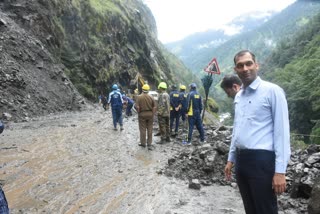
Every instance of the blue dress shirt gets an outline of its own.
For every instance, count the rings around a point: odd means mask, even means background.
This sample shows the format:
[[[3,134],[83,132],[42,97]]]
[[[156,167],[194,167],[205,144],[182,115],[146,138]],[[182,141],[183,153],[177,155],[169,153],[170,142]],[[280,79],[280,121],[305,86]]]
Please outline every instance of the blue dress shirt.
[[[290,147],[290,133],[287,103],[284,92],[280,87],[272,83],[264,81],[259,77],[258,77],[246,88],[241,87],[234,100],[235,110],[235,117],[231,144],[229,154],[228,161],[235,162],[236,149],[260,149],[274,151],[276,156],[276,160],[275,173],[285,173],[288,162],[291,154]]]

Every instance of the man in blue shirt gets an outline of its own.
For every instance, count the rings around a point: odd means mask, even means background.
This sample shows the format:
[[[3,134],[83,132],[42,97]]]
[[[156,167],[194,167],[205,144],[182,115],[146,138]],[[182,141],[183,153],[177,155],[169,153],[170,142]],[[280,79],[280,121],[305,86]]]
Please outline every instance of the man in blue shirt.
[[[284,92],[280,87],[272,83],[264,81],[258,76],[259,65],[258,65],[254,54],[247,50],[243,50],[236,54],[234,58],[235,65],[234,69],[243,83],[240,90],[236,95],[234,100],[235,110],[235,115],[233,131],[228,160],[225,169],[225,174],[227,179],[231,179],[231,168],[235,164],[235,170],[236,178],[245,208],[246,214],[273,214],[278,213],[277,200],[277,194],[283,193],[286,188],[286,181],[285,174],[287,165],[290,158],[290,136],[288,112],[288,107]]]
[[[108,102],[108,106],[111,105],[112,114],[113,120],[114,130],[117,130],[117,123],[121,124],[120,125],[120,128],[121,132],[124,128],[123,127],[123,120],[122,116],[123,102],[122,96],[119,90],[118,91],[118,86],[119,85],[115,84],[112,86],[112,90],[113,90],[109,95]]]

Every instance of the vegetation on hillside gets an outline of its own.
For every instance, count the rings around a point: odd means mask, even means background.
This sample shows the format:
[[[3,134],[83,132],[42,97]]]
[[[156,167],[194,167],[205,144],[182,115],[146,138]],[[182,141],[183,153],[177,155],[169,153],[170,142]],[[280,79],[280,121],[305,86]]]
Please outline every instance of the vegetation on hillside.
[[[268,79],[280,85],[285,91],[287,95],[291,125],[291,130],[304,136],[304,141],[320,144],[320,83],[320,17],[320,13],[309,22],[306,28],[289,41],[282,41],[276,50],[266,62],[265,75]]]
[[[65,72],[81,94],[90,99],[95,100],[99,93],[107,93],[113,83],[118,83],[124,91],[130,88],[130,81],[134,79],[138,72],[145,78],[151,86],[155,86],[161,79],[172,81],[171,69],[168,65],[156,36],[157,33],[155,21],[149,8],[139,0],[91,0],[51,1],[42,3],[50,12],[50,27],[57,43],[51,46],[56,55],[66,67]]]

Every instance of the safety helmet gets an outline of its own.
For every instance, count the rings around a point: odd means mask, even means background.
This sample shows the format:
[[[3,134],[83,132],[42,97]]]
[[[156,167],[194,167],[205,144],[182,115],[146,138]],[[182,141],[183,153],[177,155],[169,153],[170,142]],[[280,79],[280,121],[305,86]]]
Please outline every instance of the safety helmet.
[[[149,91],[150,90],[150,86],[148,84],[144,84],[142,87],[142,90],[145,91]]]
[[[116,84],[115,83],[112,87],[113,90],[117,90],[118,89],[118,85]]]
[[[177,89],[177,86],[175,84],[171,86],[172,91],[173,90]]]
[[[167,89],[167,84],[164,82],[160,82],[159,86],[158,84],[158,89],[162,88],[163,89]]]
[[[127,100],[127,98],[125,94],[123,94],[122,97],[123,100]]]
[[[196,88],[197,87],[195,83],[192,83],[188,86],[191,88]]]
[[[186,86],[184,85],[180,85],[180,89],[182,90],[186,90]]]

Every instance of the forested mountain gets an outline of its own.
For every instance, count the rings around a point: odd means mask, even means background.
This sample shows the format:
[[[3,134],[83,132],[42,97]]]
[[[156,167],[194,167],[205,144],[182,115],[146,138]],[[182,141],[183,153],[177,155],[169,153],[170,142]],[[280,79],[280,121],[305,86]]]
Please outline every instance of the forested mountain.
[[[193,55],[194,51],[187,51],[178,55],[183,61],[193,72],[197,73],[203,70],[203,69],[213,57],[216,57],[223,72],[227,73],[232,72],[232,60],[235,53],[241,49],[249,49],[257,53],[258,59],[263,62],[275,48],[280,41],[289,39],[293,35],[299,31],[303,26],[307,25],[311,17],[312,17],[320,11],[320,2],[313,0],[300,0],[291,5],[279,13],[273,16],[267,21],[260,26],[250,31],[236,35],[229,39],[225,37],[226,41],[219,45],[209,48],[204,49],[201,51]],[[187,58],[190,60],[184,61],[186,54],[190,54]],[[221,35],[221,32],[217,32],[217,36]],[[211,35],[214,41],[216,37]],[[188,47],[192,45],[184,45]]]
[[[304,29],[288,41],[283,41],[278,45],[276,49],[266,61],[264,75],[273,82],[278,83],[285,91],[287,95],[291,125],[291,130],[304,136],[305,141],[311,140],[311,142],[320,144],[320,74],[320,13],[312,19]],[[308,138],[311,133],[311,139]]]
[[[202,57],[204,51],[211,50],[218,47],[229,40],[235,35],[238,35],[255,29],[260,26],[268,20],[276,13],[271,11],[262,13],[260,12],[254,12],[249,14],[245,14],[240,17],[235,18],[234,20],[225,26],[225,29],[215,30],[209,30],[205,32],[196,33],[185,38],[185,39],[178,41],[165,44],[166,47],[173,53],[183,60],[187,67],[191,69],[194,73],[199,71],[198,63],[196,63],[198,59],[196,56],[201,55]],[[207,64],[203,64],[203,66]]]

